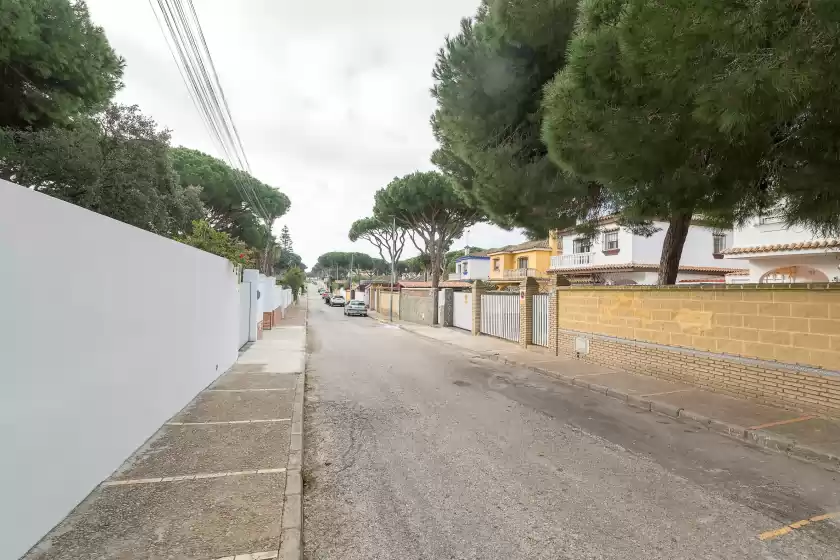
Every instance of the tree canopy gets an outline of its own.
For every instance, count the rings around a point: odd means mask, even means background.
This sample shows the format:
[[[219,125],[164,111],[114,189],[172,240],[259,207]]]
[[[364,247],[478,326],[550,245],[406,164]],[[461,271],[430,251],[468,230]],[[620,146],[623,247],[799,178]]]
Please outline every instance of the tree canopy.
[[[192,221],[204,217],[200,188],[193,186],[181,186],[169,159],[169,132],[158,128],[152,119],[142,114],[136,106],[111,105],[104,111],[91,117],[84,117],[65,127],[54,126],[36,130],[0,131],[0,177],[146,230],[169,236],[180,234],[190,230]]]
[[[838,71],[836,67],[840,10],[833,2],[790,3],[779,0],[757,4],[686,0],[595,0],[582,4],[577,31],[569,49],[568,64],[546,89],[544,135],[552,159],[567,172],[605,185],[613,206],[632,222],[660,217],[670,221],[660,262],[660,283],[674,283],[691,218],[699,215],[728,225],[783,200],[789,220],[837,230],[840,201],[835,185],[838,168],[836,141]]]
[[[420,250],[430,256],[432,269],[433,313],[433,323],[437,324],[437,303],[439,282],[444,255],[454,239],[461,236],[466,228],[480,221],[483,217],[482,211],[468,205],[458,193],[452,180],[438,172],[417,172],[392,180],[387,187],[379,190],[375,196],[374,215],[394,217],[397,224],[411,232],[413,240]],[[418,237],[422,242],[422,248],[413,236]]]
[[[433,74],[435,82],[432,92],[438,104],[432,119],[433,132],[441,145],[431,159],[441,170],[454,179],[464,197],[492,221],[503,227],[521,226],[537,237],[545,237],[549,229],[573,225],[575,218],[585,213],[590,199],[598,197],[599,190],[596,185],[561,170],[548,159],[546,147],[540,139],[542,88],[565,63],[566,47],[575,25],[578,0],[548,0],[537,2],[502,0],[484,0],[475,18],[462,20],[460,33],[446,40],[439,54]]]
[[[407,230],[394,222],[385,218],[373,216],[355,221],[351,226],[349,233],[349,239],[354,242],[360,239],[366,240],[376,247],[382,261],[388,262],[389,268],[391,264],[396,265],[400,258],[405,246]]]
[[[180,184],[184,187],[197,186],[201,188],[201,198],[207,210],[207,220],[213,228],[229,234],[242,240],[252,247],[265,248],[271,224],[290,209],[290,201],[285,194],[244,172],[232,168],[221,160],[196,150],[180,147],[171,150],[172,165],[178,174]],[[267,226],[259,207],[255,206],[258,201],[270,215]]]
[[[92,23],[86,3],[80,0],[4,0],[0,5],[0,126],[16,129],[42,128],[55,124],[70,124],[77,115],[102,111],[120,86],[124,61],[114,53],[102,29]]]

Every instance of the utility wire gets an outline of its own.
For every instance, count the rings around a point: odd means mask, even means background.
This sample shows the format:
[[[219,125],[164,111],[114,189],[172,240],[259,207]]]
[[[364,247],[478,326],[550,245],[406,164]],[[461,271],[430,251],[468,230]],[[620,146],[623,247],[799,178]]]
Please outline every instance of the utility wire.
[[[209,134],[228,162],[234,168],[233,181],[243,199],[271,230],[270,216],[256,191],[255,187],[242,177],[238,171],[245,171],[250,177],[250,166],[217,73],[192,0],[188,0],[189,12],[183,7],[182,0],[156,0],[164,23],[150,1],[149,3],[186,88]],[[193,28],[197,30],[200,42],[196,38]],[[208,72],[208,66],[213,74],[212,80]]]

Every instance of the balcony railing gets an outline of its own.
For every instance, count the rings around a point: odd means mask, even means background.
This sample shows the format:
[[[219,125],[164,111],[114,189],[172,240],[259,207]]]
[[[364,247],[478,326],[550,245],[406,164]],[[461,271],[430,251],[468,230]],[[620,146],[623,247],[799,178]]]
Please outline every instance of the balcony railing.
[[[518,269],[503,270],[503,279],[523,279],[529,277],[542,277],[546,276],[544,273],[540,272],[536,269],[532,268],[522,268]]]
[[[551,269],[557,269],[577,267],[592,264],[594,252],[588,252],[586,253],[576,253],[564,255],[552,256],[551,259]]]

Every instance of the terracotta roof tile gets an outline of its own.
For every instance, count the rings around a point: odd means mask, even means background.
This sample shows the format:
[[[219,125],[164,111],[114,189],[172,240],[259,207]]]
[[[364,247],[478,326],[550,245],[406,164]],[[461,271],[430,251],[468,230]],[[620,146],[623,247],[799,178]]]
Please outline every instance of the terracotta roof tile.
[[[831,248],[835,248],[840,247],[840,239],[832,238],[825,238],[795,243],[776,244],[742,247],[733,247],[725,250],[724,254],[729,255],[792,251],[812,249]]]
[[[659,269],[659,264],[631,263],[621,263],[619,264],[613,264],[591,265],[568,268],[554,269],[550,269],[549,272],[557,274],[579,274],[584,273],[609,271],[621,272],[644,271],[655,271]],[[747,273],[747,270],[729,267],[715,267],[693,266],[688,265],[679,267],[680,272],[696,272],[725,274],[730,273]]]
[[[510,245],[499,248],[487,250],[486,254],[511,253],[511,252],[522,251],[532,249],[549,249],[549,239],[545,239],[529,241],[520,244]]]
[[[431,281],[399,281],[398,285],[404,288],[431,288]],[[439,281],[439,288],[471,288],[473,284],[463,281]]]

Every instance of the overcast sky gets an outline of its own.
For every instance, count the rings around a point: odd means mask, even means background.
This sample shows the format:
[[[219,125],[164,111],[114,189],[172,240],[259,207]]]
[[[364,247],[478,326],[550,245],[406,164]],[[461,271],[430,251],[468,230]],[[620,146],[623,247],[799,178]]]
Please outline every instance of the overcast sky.
[[[296,0],[193,0],[255,177],[284,191],[292,201],[292,210],[275,224],[275,235],[285,223],[289,228],[297,251],[311,268],[320,254],[332,250],[356,250],[376,255],[376,249],[364,242],[350,243],[346,235],[352,221],[371,213],[374,193],[396,176],[432,168],[428,158],[436,146],[428,121],[435,105],[429,93],[435,56],[446,35],[457,31],[461,17],[474,14],[479,0],[428,0],[419,3],[400,0],[324,0],[315,3]],[[117,102],[139,105],[142,111],[173,131],[173,143],[218,155],[190,99],[158,27],[148,0],[87,0],[95,22],[104,28],[113,48],[126,59],[125,87],[118,95]],[[481,223],[470,230],[468,243],[486,248],[523,241],[524,235]],[[417,253],[413,247],[406,247],[406,256]]]

